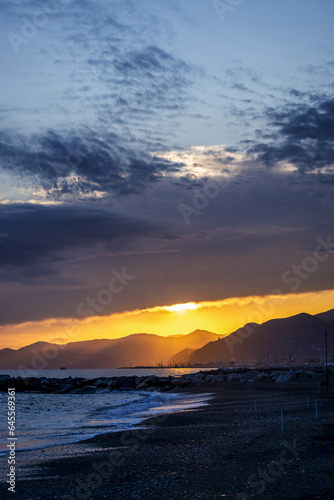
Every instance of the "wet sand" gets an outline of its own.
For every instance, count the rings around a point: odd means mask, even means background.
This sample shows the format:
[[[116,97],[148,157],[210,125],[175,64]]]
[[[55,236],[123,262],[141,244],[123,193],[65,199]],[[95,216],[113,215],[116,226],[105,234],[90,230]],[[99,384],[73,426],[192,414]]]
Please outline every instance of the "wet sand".
[[[313,384],[296,384],[232,383],[204,385],[184,392],[199,393],[210,392],[214,396],[206,406],[174,414],[163,415],[146,420],[141,427],[130,431],[104,434],[78,444],[54,448],[50,456],[50,451],[22,452],[17,454],[17,472],[16,499],[153,499],[227,499],[246,500],[255,498],[272,500],[305,499],[334,500],[334,395],[317,394],[318,387]],[[15,498],[4,483],[0,483],[0,498]],[[284,435],[281,434],[281,408],[284,416]],[[318,402],[318,420],[315,415],[315,398]],[[310,399],[310,408],[307,407],[307,395]]]

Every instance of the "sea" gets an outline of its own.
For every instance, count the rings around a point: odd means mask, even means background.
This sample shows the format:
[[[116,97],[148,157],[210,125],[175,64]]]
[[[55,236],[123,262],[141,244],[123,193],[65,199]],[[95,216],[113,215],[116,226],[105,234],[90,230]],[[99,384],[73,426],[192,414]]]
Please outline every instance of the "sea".
[[[49,394],[16,392],[16,451],[36,450],[70,444],[94,437],[98,434],[129,429],[134,425],[138,426],[145,419],[159,414],[186,411],[205,405],[210,397],[207,393],[193,395],[184,393],[180,393],[133,391],[113,391],[106,394]],[[81,377],[87,379],[118,376],[148,376],[153,374],[159,376],[180,376],[186,373],[198,372],[198,369],[181,368],[155,369],[148,369],[78,370],[42,370],[32,375],[31,371],[3,370],[0,375],[47,377],[54,378]],[[7,412],[7,393],[0,391],[0,403],[2,424],[0,428],[0,455],[7,455],[8,431],[5,420]]]

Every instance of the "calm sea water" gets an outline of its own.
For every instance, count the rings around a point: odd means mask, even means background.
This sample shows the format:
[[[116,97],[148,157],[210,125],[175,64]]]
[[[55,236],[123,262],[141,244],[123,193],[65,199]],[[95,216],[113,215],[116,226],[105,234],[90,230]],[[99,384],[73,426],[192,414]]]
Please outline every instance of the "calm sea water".
[[[141,422],[147,417],[166,412],[185,411],[204,404],[210,396],[209,394],[196,395],[137,391],[115,391],[105,394],[88,394],[84,395],[62,394],[16,393],[16,425],[17,451],[35,450],[73,443],[102,433],[126,429]],[[60,377],[76,376],[87,378],[94,378],[103,376],[126,375],[149,375],[153,373],[157,375],[180,375],[184,373],[189,373],[190,369],[176,370],[156,370],[46,370],[39,376]],[[7,393],[3,392],[0,395],[0,411],[2,423],[0,427],[0,455],[4,455],[8,452],[6,448],[8,433],[5,418],[7,411]],[[19,374],[13,370],[7,370],[2,373],[14,376]]]
[[[9,375],[13,377],[42,377],[59,378],[76,377],[89,378],[107,377],[134,376],[145,376],[154,375],[166,377],[170,375],[178,377],[188,373],[196,373],[205,368],[147,368],[149,369],[80,369],[54,370],[50,369],[40,370],[0,370],[0,375]],[[208,370],[213,369],[212,368],[206,368]]]

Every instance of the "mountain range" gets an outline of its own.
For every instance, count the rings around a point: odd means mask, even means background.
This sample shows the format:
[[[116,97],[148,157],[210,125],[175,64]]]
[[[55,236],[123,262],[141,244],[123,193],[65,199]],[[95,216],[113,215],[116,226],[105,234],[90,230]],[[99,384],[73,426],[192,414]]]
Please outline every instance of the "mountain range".
[[[139,333],[118,339],[106,339],[74,342],[63,345],[40,342],[15,350],[7,348],[0,350],[0,369],[41,369],[45,368],[52,369],[57,369],[64,366],[69,369],[77,369],[118,368],[124,366],[129,367],[135,365],[150,365],[167,364],[174,355],[186,349],[193,351],[219,338],[218,334],[202,330],[197,330],[186,335],[179,335],[164,337],[152,334]]]
[[[270,320],[260,325],[255,323],[248,324],[225,337],[214,342],[211,342],[190,354],[188,362],[192,364],[205,364],[210,362],[221,364],[231,360],[241,363],[248,363],[263,360],[269,360],[280,362],[292,359],[301,361],[310,358],[325,358],[325,337],[324,332],[328,330],[328,353],[332,355],[334,351],[334,309],[325,313],[313,316],[305,313],[286,318]]]
[[[314,316],[303,313],[287,318],[273,319],[261,324],[250,323],[224,337],[215,333],[204,330],[196,330],[186,335],[172,335],[165,337],[152,334],[139,333],[118,339],[104,339],[74,342],[63,345],[40,342],[15,350],[7,348],[0,350],[0,369],[58,369],[64,366],[70,369],[112,368],[153,365],[197,365],[224,364],[232,362],[247,363],[268,360],[282,362],[291,359],[298,360],[323,358],[325,353],[324,332],[328,330],[328,354],[334,355],[334,309]]]

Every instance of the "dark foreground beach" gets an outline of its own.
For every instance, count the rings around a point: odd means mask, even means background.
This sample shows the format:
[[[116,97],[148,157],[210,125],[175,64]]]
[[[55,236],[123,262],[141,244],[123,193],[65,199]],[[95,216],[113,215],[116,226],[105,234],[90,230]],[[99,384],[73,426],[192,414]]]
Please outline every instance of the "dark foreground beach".
[[[334,498],[334,395],[318,394],[318,384],[298,383],[285,384],[250,383],[214,384],[183,390],[194,393],[210,392],[213,396],[208,405],[194,410],[152,418],[144,422],[145,427],[123,432],[104,434],[78,444],[55,448],[57,454],[52,460],[48,451],[17,453],[17,473],[16,494],[8,493],[6,483],[0,483],[0,497],[37,500],[56,499],[222,499],[310,499],[328,500]],[[281,408],[284,416],[284,434],[281,433]],[[317,400],[318,419],[315,410],[315,399]]]

